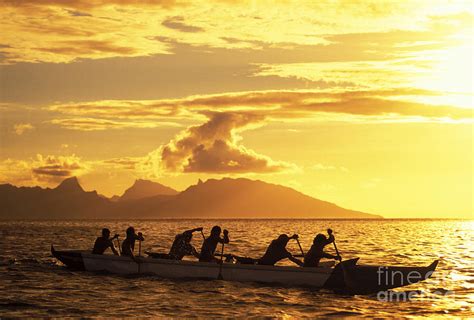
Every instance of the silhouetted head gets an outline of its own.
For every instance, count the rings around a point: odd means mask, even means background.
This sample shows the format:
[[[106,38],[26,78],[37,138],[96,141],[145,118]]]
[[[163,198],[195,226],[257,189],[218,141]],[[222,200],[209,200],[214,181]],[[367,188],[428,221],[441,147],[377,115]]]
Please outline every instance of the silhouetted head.
[[[287,234],[281,234],[275,241],[279,244],[285,246],[288,242],[290,238],[289,237]]]
[[[135,234],[135,230],[131,225],[128,229],[127,227],[126,234],[126,236],[129,237],[133,237]]]
[[[106,239],[108,239],[110,236],[110,230],[107,228],[103,228],[102,231],[102,237]]]
[[[326,236],[320,233],[321,234],[317,234],[313,241],[313,245],[314,243],[315,245],[325,243],[326,239],[327,240]]]
[[[217,226],[214,226],[211,230],[211,236],[216,237],[220,236],[221,232],[221,227]]]
[[[190,242],[192,239],[192,232],[184,232],[184,239],[186,242]]]

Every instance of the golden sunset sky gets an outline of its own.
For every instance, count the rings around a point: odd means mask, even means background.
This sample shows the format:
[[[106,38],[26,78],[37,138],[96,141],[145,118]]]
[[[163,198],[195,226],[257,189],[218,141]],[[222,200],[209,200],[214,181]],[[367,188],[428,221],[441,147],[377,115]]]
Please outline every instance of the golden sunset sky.
[[[473,52],[474,3],[470,1],[247,1],[87,0],[0,0],[0,183],[11,183],[15,185],[52,187],[65,178],[76,174],[85,188],[109,196],[120,194],[138,178],[149,179],[182,190],[200,178],[245,177],[285,185],[317,198],[333,202],[343,207],[395,218],[473,218]]]

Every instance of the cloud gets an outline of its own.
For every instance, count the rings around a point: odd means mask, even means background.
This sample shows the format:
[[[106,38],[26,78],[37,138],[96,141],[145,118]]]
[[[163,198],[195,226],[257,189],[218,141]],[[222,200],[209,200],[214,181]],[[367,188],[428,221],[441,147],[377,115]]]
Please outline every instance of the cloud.
[[[472,119],[473,115],[470,109],[451,106],[440,106],[410,101],[414,95],[419,96],[436,96],[436,93],[426,90],[402,88],[383,90],[346,90],[270,91],[235,93],[197,97],[182,103],[188,107],[230,110],[246,110],[266,115],[269,119],[303,119],[329,113],[342,115],[344,114],[370,117],[381,116],[386,116],[394,118],[415,117],[422,117],[432,119],[448,118],[455,119]]]
[[[163,0],[66,0],[62,1],[46,0],[0,0],[2,22],[8,31],[2,34],[5,42],[13,47],[8,50],[8,62],[70,62],[83,58],[96,59],[112,57],[108,51],[92,54],[79,51],[67,50],[44,52],[45,49],[57,47],[55,41],[82,40],[107,41],[117,48],[128,47],[129,51],[118,51],[116,56],[148,56],[171,52],[168,46],[156,41],[158,35],[193,46],[206,46],[210,48],[255,49],[256,64],[269,59],[286,60],[279,63],[302,62],[309,59],[315,61],[339,61],[367,59],[380,60],[392,57],[399,53],[413,50],[408,46],[396,46],[406,37],[411,42],[432,41],[431,46],[438,46],[447,36],[446,31],[455,32],[460,28],[469,27],[469,15],[458,13],[473,11],[468,3],[440,3],[433,5],[425,1],[375,2],[369,1],[355,2],[351,1],[315,2],[293,3],[284,1],[276,3],[258,2],[250,6],[234,1],[203,2]],[[450,28],[440,28],[431,17],[436,17],[436,21],[442,21]],[[286,53],[282,55],[275,54],[280,48],[287,48]],[[42,29],[52,29],[57,36],[53,37]],[[436,16],[442,11],[448,18],[442,19]],[[398,32],[401,25],[404,30]],[[352,55],[346,55],[349,49]],[[183,5],[186,10],[180,10]]]
[[[28,123],[20,123],[14,125],[14,131],[17,135],[21,135],[26,132],[29,131],[34,130],[35,128],[32,124]]]
[[[66,10],[68,14],[69,13],[71,16],[78,17],[92,17],[92,15],[86,12],[83,12],[75,10]]]
[[[340,166],[326,165],[321,163],[317,163],[317,164],[311,166],[310,169],[317,171],[334,171],[336,170],[344,172],[349,172],[349,171],[346,167]]]
[[[114,5],[129,6],[152,6],[171,7],[182,4],[185,1],[169,0],[68,0],[64,1],[50,0],[0,0],[0,6],[11,7],[29,7],[52,6],[72,8],[80,8],[82,9]]]
[[[101,130],[111,128],[125,128],[129,127],[150,128],[161,126],[177,126],[177,123],[202,121],[207,113],[217,111],[239,115],[244,113],[248,116],[264,118],[268,121],[295,120],[308,120],[365,121],[412,121],[424,122],[428,121],[463,120],[472,121],[473,114],[471,109],[444,105],[437,105],[412,101],[413,97],[420,98],[425,97],[435,101],[439,94],[432,91],[408,88],[395,88],[384,90],[316,90],[256,91],[193,96],[180,99],[105,101],[71,104],[61,104],[50,106],[48,110],[75,118],[54,119],[50,122],[66,128],[78,130]]]
[[[94,32],[86,29],[87,28],[80,28],[76,26],[66,25],[52,25],[36,24],[33,22],[28,22],[30,23],[25,23],[22,27],[23,30],[28,31],[34,33],[40,33],[55,34],[58,38],[62,36],[67,38],[72,37],[90,37],[94,35]],[[37,50],[41,52],[48,52],[46,49],[51,46],[56,47],[63,42],[57,40],[48,42],[48,47],[32,47],[31,50]],[[71,43],[72,40],[64,40],[64,42],[70,46],[74,45],[79,46],[82,44],[88,45],[88,42],[82,42],[82,39],[75,43]],[[50,51],[51,53],[55,53],[55,51]],[[58,50],[57,54],[61,53]],[[13,47],[10,49],[14,49]]]
[[[203,32],[205,31],[203,28],[191,25],[185,24],[184,22],[184,18],[180,16],[176,16],[174,17],[170,17],[163,21],[162,25],[170,29],[174,29],[183,32],[195,33],[199,32]]]
[[[150,121],[117,121],[104,119],[90,118],[84,118],[79,117],[75,118],[59,119],[54,119],[50,121],[50,123],[58,125],[66,129],[84,131],[98,131],[112,129],[139,128],[173,127],[181,127],[181,125],[175,122],[157,121],[152,122]]]
[[[35,160],[31,164],[31,170],[33,175],[38,181],[55,182],[59,182],[69,177],[83,174],[88,169],[86,165],[82,163],[81,159],[75,155],[67,156],[55,156],[51,155],[47,156],[43,156],[38,154]]]
[[[81,19],[72,19],[69,15],[53,24],[37,23],[37,20],[26,19],[21,26],[21,32],[10,38],[6,36],[2,42],[11,46],[4,49],[6,59],[16,55],[29,56],[34,63],[0,66],[0,72],[7,78],[18,79],[4,84],[3,100],[34,104],[49,103],[53,101],[89,101],[103,99],[149,99],[182,97],[194,94],[252,90],[285,89],[322,89],[330,87],[354,89],[374,89],[429,84],[438,78],[442,84],[446,74],[461,75],[449,77],[449,87],[458,87],[461,81],[468,85],[469,67],[459,74],[457,69],[444,68],[441,74],[433,75],[433,71],[442,56],[462,66],[469,61],[470,50],[446,56],[454,42],[459,40],[458,34],[427,31],[400,31],[330,34],[317,34],[325,43],[298,43],[296,38],[286,42],[270,42],[254,39],[237,38],[230,43],[220,37],[216,43],[208,32],[208,25],[194,20],[188,15],[185,19],[205,28],[205,33],[183,33],[172,31],[162,26],[161,21],[169,15],[165,14],[147,20],[156,21],[152,33],[143,36],[133,29],[127,33],[111,33],[95,28],[116,30],[123,26]],[[26,27],[31,34],[55,34],[41,42],[41,36],[20,43],[18,34],[26,33]],[[74,60],[78,63],[36,63],[45,61],[60,62],[70,62]],[[89,74],[88,81],[84,81],[84,74]],[[36,82],[36,78],[50,79]],[[92,44],[84,39],[100,43]]]
[[[82,175],[86,173],[90,170],[90,165],[75,155],[63,156],[49,155],[45,156],[38,153],[35,158],[31,158],[27,160],[7,159],[0,161],[0,183],[12,183],[16,185],[54,185],[68,177]]]
[[[7,158],[0,161],[0,183],[11,183],[17,186],[38,186],[54,187],[60,182],[69,177],[75,176],[88,177],[86,176],[101,174],[105,172],[109,174],[121,174],[125,173],[132,176],[141,173],[139,169],[145,158],[143,157],[125,157],[100,160],[86,160],[73,154],[71,155],[47,155],[37,154],[35,157],[23,160]]]
[[[281,171],[291,168],[290,164],[274,161],[269,158],[244,147],[239,142],[241,138],[238,133],[261,124],[264,120],[263,116],[247,113],[207,113],[209,120],[204,124],[197,126],[193,126],[182,132],[174,139],[162,147],[154,154],[159,156],[162,167],[167,171],[178,172],[234,173],[260,173]]]
[[[16,185],[32,185],[33,180],[30,163],[27,161],[7,158],[7,159],[0,160],[0,183],[12,183]]]
[[[116,45],[109,41],[87,40],[72,40],[70,41],[62,41],[52,45],[51,47],[44,47],[34,48],[37,50],[50,53],[70,55],[80,55],[84,56],[93,54],[98,53],[102,53],[122,55],[131,55],[135,53],[135,49],[131,47],[121,46]]]
[[[2,42],[10,46],[3,50],[7,64],[14,64],[20,62],[52,62],[56,63],[71,62],[83,59],[97,59],[115,57],[143,56],[167,52],[167,47],[148,38],[156,33],[156,27],[144,29],[140,24],[126,23],[131,19],[135,19],[135,15],[128,11],[140,11],[141,6],[139,2],[125,1],[110,2],[66,1],[0,1],[2,30],[9,30],[2,34]],[[110,6],[121,6],[121,9],[110,8]],[[145,4],[153,1],[140,2]],[[16,19],[9,19],[13,15]],[[119,28],[122,32],[116,32]]]
[[[420,103],[385,99],[369,97],[364,97],[360,98],[349,98],[336,101],[324,102],[308,102],[295,109],[313,112],[338,113],[367,116],[380,116],[387,115],[393,118],[400,117],[420,117],[436,119],[444,118],[457,119],[472,119],[473,115],[471,110],[465,108],[461,108],[448,106],[436,106]]]
[[[77,116],[86,116],[100,118],[110,118],[127,120],[134,119],[160,119],[167,118],[171,119],[176,116],[184,116],[180,113],[179,115],[180,99],[176,100],[150,100],[146,101],[132,100],[122,100],[124,101],[112,100],[96,101],[84,103],[70,103],[53,105],[48,107],[48,110],[65,114]]]
[[[116,158],[104,160],[100,162],[101,165],[110,167],[114,169],[116,169],[135,170],[137,165],[141,163],[142,159],[143,158],[135,157],[125,157],[121,158]]]

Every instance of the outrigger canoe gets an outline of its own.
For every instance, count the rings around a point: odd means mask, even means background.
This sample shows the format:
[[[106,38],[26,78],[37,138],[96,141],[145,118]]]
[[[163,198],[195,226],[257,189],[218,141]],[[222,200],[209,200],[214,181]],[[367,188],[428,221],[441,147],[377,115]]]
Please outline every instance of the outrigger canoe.
[[[305,268],[293,266],[270,266],[229,263],[218,264],[193,261],[181,261],[139,257],[140,263],[136,262],[129,257],[121,256],[92,254],[88,251],[69,250],[65,251],[56,251],[52,245],[51,250],[54,257],[71,269],[95,272],[107,272],[124,275],[137,274],[151,274],[166,278],[197,279],[220,279],[228,281],[253,282],[328,289],[338,292],[353,294],[369,294],[409,285],[430,278],[438,263],[438,259],[426,267],[377,266],[357,265],[358,258],[343,261],[335,266],[324,264],[315,268]]]

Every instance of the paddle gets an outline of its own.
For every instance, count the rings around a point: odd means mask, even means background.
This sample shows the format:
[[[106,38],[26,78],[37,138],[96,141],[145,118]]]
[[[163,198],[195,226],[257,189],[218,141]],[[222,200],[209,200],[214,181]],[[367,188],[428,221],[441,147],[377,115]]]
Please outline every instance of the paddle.
[[[342,264],[342,258],[339,253],[335,240],[334,238],[334,242],[333,242],[336,253],[339,258],[339,263],[341,266],[343,273],[345,286],[347,291],[351,292],[355,286],[354,283],[354,279],[346,268],[344,264],[343,262]],[[333,230],[329,229],[327,231],[329,235],[331,235]]]
[[[339,261],[342,262],[342,257],[341,257],[337,248],[337,246],[335,240],[335,238],[333,242],[336,253],[339,258]],[[327,229],[328,234],[331,235],[332,235],[333,231],[331,229]]]
[[[140,263],[141,253],[141,247],[142,239],[144,239],[142,234],[140,231],[138,234],[139,250],[138,259],[134,259],[138,266],[138,273],[140,273],[140,267],[141,261]]]
[[[138,257],[133,257],[132,255],[132,259],[137,263],[138,270],[138,273],[140,273],[141,269],[141,264],[140,260],[141,254],[141,240],[138,240],[139,244],[139,252]]]
[[[203,240],[205,240],[205,236],[203,232],[203,230],[201,230],[201,235],[202,233]]]
[[[301,253],[304,258],[305,254],[300,243],[298,238],[296,238],[297,243],[300,249]]]
[[[213,255],[221,257],[222,256],[227,259],[228,258],[234,257],[234,255],[232,254],[223,254],[223,255],[220,253],[216,253]]]
[[[113,237],[116,238],[118,246],[119,253],[121,256],[121,247],[119,237],[119,235],[117,234]]]
[[[217,279],[218,280],[223,280],[222,273],[222,269],[224,253],[224,243],[222,243],[221,255],[219,269],[219,273]]]

